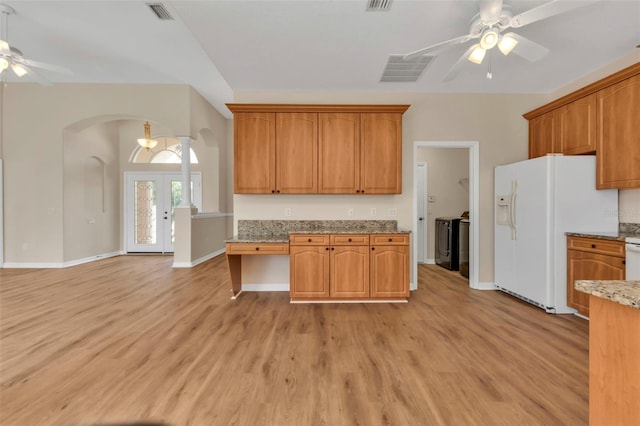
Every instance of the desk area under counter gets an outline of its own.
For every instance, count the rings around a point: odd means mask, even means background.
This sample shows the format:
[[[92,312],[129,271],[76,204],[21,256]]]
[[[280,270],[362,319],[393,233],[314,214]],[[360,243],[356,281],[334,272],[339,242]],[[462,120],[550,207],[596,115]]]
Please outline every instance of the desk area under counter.
[[[397,301],[405,302],[409,296],[410,232],[397,229],[397,222],[392,220],[370,221],[364,220],[342,221],[238,221],[238,235],[227,241],[227,257],[231,280],[232,300],[242,292],[242,257],[250,255],[289,255],[289,290],[292,302]]]

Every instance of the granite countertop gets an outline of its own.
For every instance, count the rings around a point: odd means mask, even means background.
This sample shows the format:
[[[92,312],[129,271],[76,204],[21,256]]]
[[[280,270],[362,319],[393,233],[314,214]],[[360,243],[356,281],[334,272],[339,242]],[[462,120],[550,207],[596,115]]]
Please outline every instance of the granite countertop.
[[[621,232],[566,232],[567,236],[579,237],[599,239],[607,240],[620,241],[625,241],[625,237],[633,237],[640,238],[640,234]]]
[[[640,310],[640,281],[606,280],[577,280],[575,283],[575,289],[582,292],[605,299]]]
[[[566,232],[567,237],[568,236],[590,238],[619,241],[625,241],[626,237],[640,238],[640,224],[630,223],[620,223],[618,232]]]
[[[237,242],[250,243],[288,243],[290,234],[382,234],[397,233],[408,234],[412,231],[398,229],[396,220],[381,220],[377,221],[369,220],[333,221],[321,221],[317,220],[303,221],[247,220],[241,220],[238,224],[238,235],[225,241],[229,243]]]

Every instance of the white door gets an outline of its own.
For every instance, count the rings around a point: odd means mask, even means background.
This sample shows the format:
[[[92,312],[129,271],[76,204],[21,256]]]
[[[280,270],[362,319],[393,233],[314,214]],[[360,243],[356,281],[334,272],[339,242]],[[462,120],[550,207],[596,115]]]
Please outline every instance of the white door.
[[[141,173],[125,172],[125,239],[127,252],[164,253],[172,253],[174,241],[174,210],[181,202],[181,175],[176,173],[153,172]],[[201,173],[192,173],[192,204],[201,209],[202,192],[201,187]]]
[[[417,222],[416,226],[417,232],[417,244],[418,254],[417,259],[418,263],[427,263],[427,228],[426,224],[427,220],[426,202],[427,172],[427,168],[426,163],[418,163],[416,171],[417,205]]]

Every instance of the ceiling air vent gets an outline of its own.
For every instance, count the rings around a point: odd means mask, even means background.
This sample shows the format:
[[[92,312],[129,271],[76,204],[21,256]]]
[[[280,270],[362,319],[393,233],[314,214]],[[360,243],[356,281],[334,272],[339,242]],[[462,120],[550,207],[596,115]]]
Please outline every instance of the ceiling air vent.
[[[425,70],[430,64],[435,57],[423,55],[411,59],[405,60],[403,59],[403,55],[391,55],[384,70],[380,82],[416,82],[421,76]]]
[[[367,11],[386,11],[390,10],[392,0],[368,0]]]
[[[173,17],[162,3],[147,3],[147,5],[157,17],[158,19],[163,20],[174,20],[174,18]]]

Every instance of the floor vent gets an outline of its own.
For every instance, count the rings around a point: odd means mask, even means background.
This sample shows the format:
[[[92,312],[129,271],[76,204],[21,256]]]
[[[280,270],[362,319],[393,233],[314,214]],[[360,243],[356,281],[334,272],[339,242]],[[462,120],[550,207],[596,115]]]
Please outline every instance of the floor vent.
[[[433,56],[420,56],[406,60],[403,59],[403,55],[391,55],[384,70],[380,82],[416,82],[421,76],[425,70],[430,64],[434,58]]]
[[[366,11],[386,11],[390,10],[392,0],[369,0],[368,3]]]
[[[147,3],[147,5],[157,17],[158,19],[163,20],[174,20],[174,18],[173,17],[162,3]]]

